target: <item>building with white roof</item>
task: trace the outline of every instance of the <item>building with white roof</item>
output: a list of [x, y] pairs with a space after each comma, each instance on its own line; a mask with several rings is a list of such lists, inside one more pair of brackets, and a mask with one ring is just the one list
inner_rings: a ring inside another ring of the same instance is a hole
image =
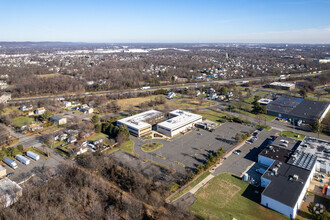
[[175, 110], [169, 113], [169, 119], [163, 122], [157, 124], [157, 131], [166, 135], [172, 137], [193, 127], [195, 123], [202, 122], [202, 116], [188, 112], [180, 110]]
[[330, 142], [328, 141], [322, 140], [315, 138], [306, 136], [299, 146], [298, 145], [297, 151], [301, 152], [305, 154], [309, 154], [313, 155], [317, 157], [316, 166], [316, 171], [322, 172], [323, 173], [330, 174]]
[[164, 118], [164, 114], [162, 112], [154, 110], [150, 110], [145, 112], [125, 118], [117, 121], [117, 126], [126, 125], [131, 134], [139, 137], [144, 136], [150, 133], [152, 128], [152, 124], [156, 124], [154, 123], [159, 120]]
[[277, 89], [282, 90], [287, 90], [291, 91], [292, 90], [295, 88], [295, 84], [294, 83], [278, 82], [274, 82], [270, 84], [269, 83], [269, 88]]

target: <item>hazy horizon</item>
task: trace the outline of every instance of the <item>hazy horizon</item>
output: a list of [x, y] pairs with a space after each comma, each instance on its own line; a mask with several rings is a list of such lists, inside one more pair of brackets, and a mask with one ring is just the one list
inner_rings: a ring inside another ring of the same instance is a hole
[[253, 0], [249, 1], [239, 0], [234, 2], [222, 1], [213, 1], [201, 2], [197, 0], [187, 1], [188, 0], [159, 2], [148, 0], [137, 1], [129, 0], [119, 2], [111, 1], [62, 1], [51, 2], [38, 0], [26, 1], [0, 1], [0, 7], [3, 9], [0, 18], [4, 22], [0, 23], [1, 34], [0, 41], [15, 42], [23, 42], [27, 41], [36, 42], [44, 41], [53, 42], [119, 43], [263, 43], [286, 44], [330, 44], [330, 16], [328, 12], [330, 8], [330, 2], [319, 0], [291, 0], [269, 1]]

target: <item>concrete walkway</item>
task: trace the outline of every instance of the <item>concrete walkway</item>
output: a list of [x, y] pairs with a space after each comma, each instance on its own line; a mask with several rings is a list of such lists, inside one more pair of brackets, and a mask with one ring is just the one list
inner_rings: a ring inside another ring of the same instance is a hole
[[205, 185], [212, 179], [216, 176], [213, 175], [211, 174], [209, 175], [198, 184], [188, 192], [192, 193], [190, 194], [195, 194], [199, 189]]

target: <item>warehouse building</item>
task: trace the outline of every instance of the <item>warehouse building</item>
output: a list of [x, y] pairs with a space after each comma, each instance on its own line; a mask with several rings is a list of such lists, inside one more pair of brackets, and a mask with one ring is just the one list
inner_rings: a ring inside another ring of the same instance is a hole
[[269, 83], [268, 87], [273, 89], [282, 90], [286, 90], [290, 91], [294, 89], [295, 89], [295, 84], [293, 83], [276, 82], [275, 82], [274, 82], [270, 84]]
[[[285, 163], [278, 161], [273, 162], [272, 164], [262, 176], [261, 179], [261, 186], [266, 188], [261, 195], [261, 204], [266, 207], [274, 210], [287, 216], [291, 219], [294, 219], [296, 216], [311, 180], [312, 180], [315, 167], [315, 163], [316, 159], [309, 160], [311, 159], [308, 157], [299, 159], [297, 164], [293, 165]], [[308, 164], [304, 169], [303, 166], [305, 163]], [[306, 169], [308, 165], [309, 169]]]
[[318, 101], [308, 100], [302, 98], [282, 96], [281, 97], [272, 102], [267, 105], [267, 114], [270, 115], [282, 118], [290, 119], [293, 121], [298, 121], [300, 120], [305, 123], [310, 124], [317, 120], [321, 122], [328, 112], [330, 108], [329, 103], [325, 102]]
[[126, 125], [126, 126], [131, 134], [138, 137], [144, 136], [150, 134], [152, 129], [152, 125], [153, 125], [162, 120], [165, 118], [163, 113], [159, 111], [154, 110], [150, 110], [145, 112], [125, 118], [117, 121], [117, 126]]
[[172, 137], [178, 134], [186, 131], [192, 128], [196, 123], [201, 122], [202, 122], [202, 116], [188, 112], [180, 110], [175, 110], [169, 113], [169, 119], [165, 121], [158, 124], [157, 125], [157, 131], [166, 135]]
[[316, 169], [318, 158], [316, 155], [309, 152], [305, 152], [301, 150], [301, 146], [304, 145], [304, 142], [280, 136], [268, 147], [263, 150], [258, 156], [258, 163], [259, 163], [268, 167], [267, 171], [261, 176], [261, 186], [265, 188], [261, 195], [261, 204], [285, 215], [292, 219], [295, 218], [314, 173]]

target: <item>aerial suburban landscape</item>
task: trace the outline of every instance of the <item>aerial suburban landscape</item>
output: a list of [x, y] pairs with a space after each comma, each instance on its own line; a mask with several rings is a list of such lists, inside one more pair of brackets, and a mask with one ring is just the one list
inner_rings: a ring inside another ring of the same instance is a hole
[[[0, 219], [258, 219], [312, 219], [325, 220], [330, 218], [330, 44], [329, 27], [321, 30], [301, 29], [309, 33], [303, 36], [292, 23], [292, 32], [285, 30], [283, 36], [277, 32], [257, 37], [248, 31], [243, 39], [215, 31], [209, 38], [196, 34], [197, 38], [190, 38], [178, 29], [178, 35], [154, 35], [155, 30], [130, 36], [131, 31], [113, 32], [101, 31], [97, 36], [84, 29], [91, 21], [82, 24], [70, 15], [73, 25], [71, 30], [64, 21], [47, 20], [52, 24], [46, 28], [42, 20], [28, 31], [24, 25], [25, 21], [14, 19], [0, 28], [6, 32], [0, 39]], [[113, 7], [120, 10], [125, 6], [118, 3], [83, 3], [79, 7], [71, 2], [63, 7], [78, 8], [77, 14], [91, 12], [105, 13], [103, 7]], [[37, 13], [28, 19], [39, 19], [46, 7], [51, 6], [63, 12], [48, 11], [48, 13], [69, 13], [50, 2], [40, 5], [32, 1], [31, 5], [24, 5]], [[141, 10], [142, 5], [147, 8], [169, 7], [159, 3], [139, 3], [132, 1], [124, 14]], [[290, 8], [306, 6], [307, 2], [293, 1], [292, 5], [280, 2], [273, 5], [283, 4]], [[0, 3], [9, 10], [4, 14], [15, 16], [11, 8], [19, 3]], [[193, 1], [191, 8], [208, 7], [219, 3], [197, 3]], [[170, 18], [168, 24], [187, 26], [192, 22], [179, 24]], [[329, 3], [321, 3], [319, 10], [330, 9]], [[181, 22], [185, 21], [175, 9], [173, 15]], [[251, 1], [251, 5], [269, 7], [258, 1]], [[195, 21], [200, 30], [209, 30], [210, 26], [200, 27], [201, 23]], [[137, 19], [145, 22], [145, 17], [136, 12]], [[165, 24], [157, 18], [151, 24]], [[55, 29], [67, 34], [53, 35]], [[271, 19], [270, 15], [262, 13], [261, 18]], [[110, 18], [119, 20], [117, 12]], [[16, 26], [24, 31], [17, 35]], [[125, 18], [119, 25], [127, 25]]]

